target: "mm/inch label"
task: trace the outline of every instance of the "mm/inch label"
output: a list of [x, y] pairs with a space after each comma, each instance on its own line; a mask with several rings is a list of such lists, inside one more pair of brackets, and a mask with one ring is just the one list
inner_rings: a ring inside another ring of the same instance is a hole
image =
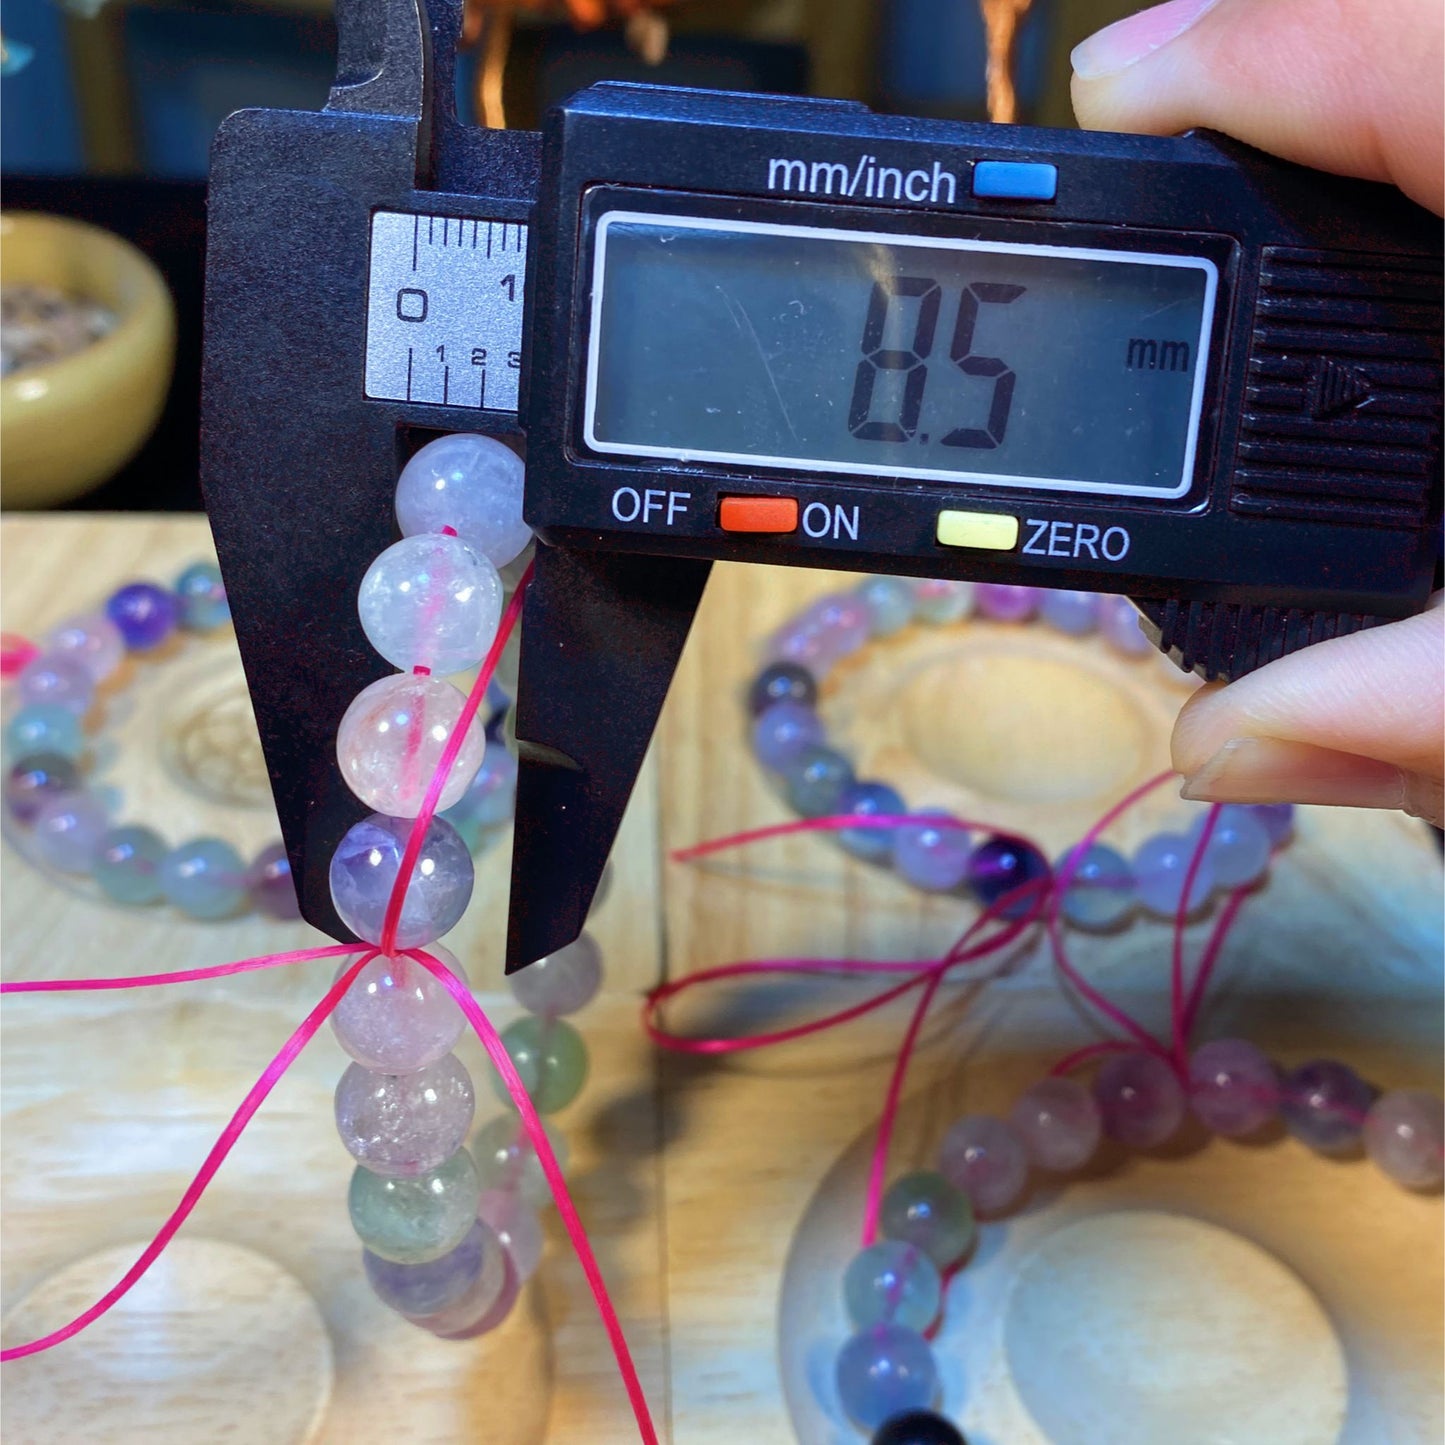
[[377, 211], [372, 218], [365, 384], [365, 394], [371, 398], [516, 413], [520, 375], [522, 318], [529, 229], [515, 222]]

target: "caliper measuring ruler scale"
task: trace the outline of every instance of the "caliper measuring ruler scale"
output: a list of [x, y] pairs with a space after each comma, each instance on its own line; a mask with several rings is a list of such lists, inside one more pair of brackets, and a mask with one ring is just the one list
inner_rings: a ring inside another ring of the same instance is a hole
[[1440, 558], [1440, 223], [1389, 188], [1310, 172], [1202, 132], [1171, 139], [939, 122], [876, 115], [853, 103], [610, 84], [592, 87], [552, 111], [542, 135], [464, 127], [452, 106], [457, 5], [342, 0], [339, 81], [322, 113], [244, 112], [225, 123], [213, 152], [202, 476], [304, 916], [339, 938], [326, 867], [338, 838], [365, 810], [345, 789], [334, 758], [335, 725], [352, 697], [386, 670], [362, 635], [353, 600], [364, 565], [396, 538], [391, 495], [403, 460], [434, 435], [471, 429], [526, 444], [526, 515], [541, 540], [524, 622], [517, 718], [519, 777], [507, 967], [554, 952], [580, 931], [714, 558], [1122, 592], [1136, 599], [1163, 648], [1185, 667], [1228, 678], [1306, 644], [1421, 609]]

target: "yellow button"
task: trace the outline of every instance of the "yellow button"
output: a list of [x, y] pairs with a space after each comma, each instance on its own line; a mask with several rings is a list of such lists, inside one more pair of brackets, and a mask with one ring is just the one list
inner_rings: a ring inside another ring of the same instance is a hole
[[1014, 515], [946, 510], [939, 513], [936, 536], [939, 543], [946, 546], [987, 550], [1010, 551], [1017, 545], [1019, 534], [1019, 521]]

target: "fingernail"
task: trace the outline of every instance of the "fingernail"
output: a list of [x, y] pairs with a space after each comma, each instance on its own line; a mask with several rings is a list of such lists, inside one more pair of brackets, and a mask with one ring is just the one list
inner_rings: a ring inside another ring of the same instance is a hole
[[1218, 0], [1167, 0], [1167, 2], [1115, 22], [1081, 42], [1072, 52], [1071, 61], [1075, 74], [1084, 79], [1095, 79], [1118, 72], [1158, 50], [1185, 32], [1216, 4]]
[[1185, 778], [1180, 797], [1190, 801], [1255, 803], [1288, 802], [1385, 809], [1402, 808], [1406, 795], [1406, 777], [1400, 768], [1376, 760], [1309, 745], [1268, 738], [1240, 738], [1225, 743], [1204, 765]]

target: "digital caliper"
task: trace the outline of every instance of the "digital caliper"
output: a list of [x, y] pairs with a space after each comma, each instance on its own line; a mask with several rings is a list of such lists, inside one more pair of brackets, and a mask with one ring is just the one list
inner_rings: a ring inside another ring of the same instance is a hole
[[338, 838], [363, 812], [336, 769], [335, 726], [354, 694], [385, 670], [357, 622], [355, 589], [367, 562], [395, 539], [392, 493], [402, 461], [435, 434], [471, 430], [526, 437], [526, 515], [541, 540], [523, 624], [509, 970], [557, 949], [580, 931], [714, 558], [1128, 593], [1175, 661], [1211, 676], [1234, 677], [1289, 650], [1422, 608], [1440, 555], [1441, 224], [1389, 188], [1310, 172], [1205, 133], [1170, 139], [926, 121], [878, 115], [852, 103], [613, 84], [594, 86], [551, 112], [542, 136], [461, 126], [452, 102], [457, 0], [341, 0], [339, 79], [322, 113], [243, 112], [225, 122], [214, 149], [210, 197], [202, 478], [304, 916], [339, 938], [326, 867]]

